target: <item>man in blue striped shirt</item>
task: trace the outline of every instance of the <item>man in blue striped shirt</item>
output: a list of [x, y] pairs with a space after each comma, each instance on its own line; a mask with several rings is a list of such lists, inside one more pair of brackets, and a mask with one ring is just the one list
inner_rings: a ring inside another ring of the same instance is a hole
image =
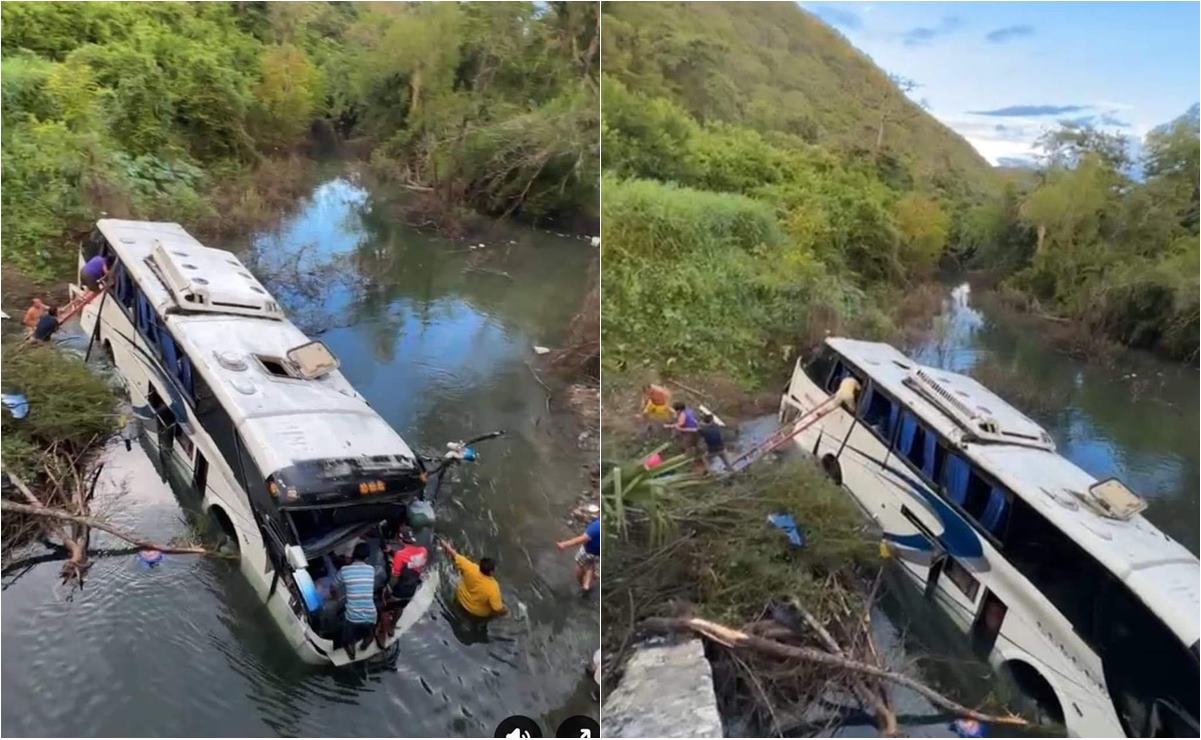
[[361, 647], [366, 648], [373, 636], [377, 615], [374, 598], [375, 568], [366, 562], [370, 555], [368, 544], [360, 542], [354, 548], [351, 563], [340, 568], [333, 583], [337, 595], [344, 601], [343, 643], [351, 660], [355, 657], [355, 640], [362, 639]]

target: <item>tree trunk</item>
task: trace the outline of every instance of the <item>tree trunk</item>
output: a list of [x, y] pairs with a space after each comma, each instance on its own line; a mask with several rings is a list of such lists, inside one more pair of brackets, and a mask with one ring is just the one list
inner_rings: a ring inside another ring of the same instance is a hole
[[756, 636], [699, 618], [649, 618], [640, 623], [640, 628], [656, 632], [691, 631], [733, 649], [750, 649], [783, 658], [814, 662], [868, 675], [895, 683], [915, 691], [934, 704], [962, 717], [990, 723], [1017, 726], [1028, 726], [1028, 721], [1017, 715], [992, 715], [973, 710], [950, 699], [908, 676], [817, 649], [791, 645]]
[[419, 112], [420, 104], [420, 96], [422, 89], [422, 83], [421, 70], [417, 69], [412, 74], [410, 78], [410, 101], [408, 115], [407, 117], [411, 118]]
[[[177, 547], [161, 544], [123, 531], [106, 522], [87, 516], [72, 514], [68, 512], [43, 506], [35, 506], [7, 500], [0, 500], [0, 511], [7, 511], [34, 516], [46, 517], [104, 531], [137, 547], [144, 549], [151, 549], [170, 554], [194, 554], [224, 557], [224, 554], [200, 546]], [[76, 554], [73, 540], [67, 538], [65, 545], [72, 553], [72, 562]]]

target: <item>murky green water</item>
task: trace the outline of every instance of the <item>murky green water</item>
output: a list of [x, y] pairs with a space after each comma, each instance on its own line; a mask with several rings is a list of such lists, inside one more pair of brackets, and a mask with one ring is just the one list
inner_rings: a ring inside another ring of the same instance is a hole
[[[402, 640], [394, 662], [336, 670], [307, 667], [296, 658], [232, 564], [173, 556], [155, 570], [143, 570], [130, 555], [98, 560], [82, 592], [67, 600], [56, 588], [57, 563], [46, 563], [6, 575], [2, 614], [4, 735], [230, 735], [490, 736], [497, 722], [512, 714], [529, 714], [551, 735], [560, 720], [575, 713], [597, 717], [594, 686], [585, 668], [598, 643], [598, 604], [577, 595], [571, 556], [553, 545], [573, 533], [565, 515], [588, 486], [587, 467], [596, 454], [578, 448], [574, 421], [534, 378], [532, 345], [556, 346], [587, 289], [585, 276], [594, 251], [584, 241], [498, 224], [482, 249], [425, 235], [399, 225], [352, 176], [339, 173], [318, 186], [278, 227], [238, 246], [304, 330], [319, 334], [340, 358], [344, 374], [413, 446], [431, 451], [475, 433], [504, 428], [508, 435], [481, 447], [482, 460], [442, 491], [438, 529], [470, 554], [496, 556], [505, 600], [525, 619], [507, 618], [492, 624], [490, 642], [462, 643], [438, 603]], [[118, 446], [108, 453], [103, 490], [129, 489], [115, 501], [105, 495], [116, 520], [161, 539], [185, 531], [179, 502], [139, 447], [128, 453]], [[453, 575], [445, 571], [440, 599], [452, 598]], [[540, 373], [557, 394], [556, 381]]]

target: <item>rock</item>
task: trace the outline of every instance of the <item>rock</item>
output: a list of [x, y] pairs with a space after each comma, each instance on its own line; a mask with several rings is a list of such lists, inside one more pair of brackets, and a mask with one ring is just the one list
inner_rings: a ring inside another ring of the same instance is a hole
[[711, 668], [704, 654], [703, 645], [698, 638], [674, 644], [658, 644], [639, 647], [626, 665], [622, 680], [609, 696], [603, 707], [606, 737], [675, 737], [716, 738], [723, 737], [723, 728], [716, 704]]

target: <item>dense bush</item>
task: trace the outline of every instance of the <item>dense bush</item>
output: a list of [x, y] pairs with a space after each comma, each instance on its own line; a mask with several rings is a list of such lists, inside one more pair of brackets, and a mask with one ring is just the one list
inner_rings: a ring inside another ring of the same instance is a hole
[[604, 361], [611, 370], [644, 364], [684, 371], [721, 371], [757, 385], [795, 355], [801, 346], [848, 321], [857, 321], [856, 328], [869, 335], [883, 333], [888, 323], [865, 293], [829, 269], [804, 246], [791, 242], [781, 230], [771, 205], [744, 196], [700, 191], [647, 180], [619, 180], [607, 177], [604, 182], [603, 242], [605, 246], [603, 279]]
[[1037, 181], [1023, 196], [1009, 192], [1002, 203], [982, 206], [972, 227], [981, 231], [979, 263], [1004, 266], [1016, 271], [1007, 284], [1044, 308], [1069, 315], [1106, 337], [1131, 346], [1158, 351], [1173, 357], [1195, 359], [1198, 353], [1198, 143], [1200, 139], [1196, 105], [1186, 115], [1149, 133], [1145, 143], [1142, 180], [1133, 179], [1125, 169], [1125, 143], [1121, 138], [1069, 124], [1045, 137], [1046, 163]]
[[[240, 215], [261, 211], [258, 168], [278, 173], [297, 169], [277, 164], [305, 142], [315, 118], [328, 118], [343, 135], [366, 140], [378, 169], [410, 184], [435, 187], [442, 199], [496, 213], [539, 218], [583, 213], [595, 217], [598, 162], [596, 76], [598, 40], [595, 8], [586, 4], [497, 4], [15, 3], [2, 6], [4, 261], [41, 280], [62, 277], [74, 262], [71, 240], [104, 212], [114, 217], [165, 218], [212, 231], [223, 230]], [[252, 207], [223, 209], [237, 189]]]

